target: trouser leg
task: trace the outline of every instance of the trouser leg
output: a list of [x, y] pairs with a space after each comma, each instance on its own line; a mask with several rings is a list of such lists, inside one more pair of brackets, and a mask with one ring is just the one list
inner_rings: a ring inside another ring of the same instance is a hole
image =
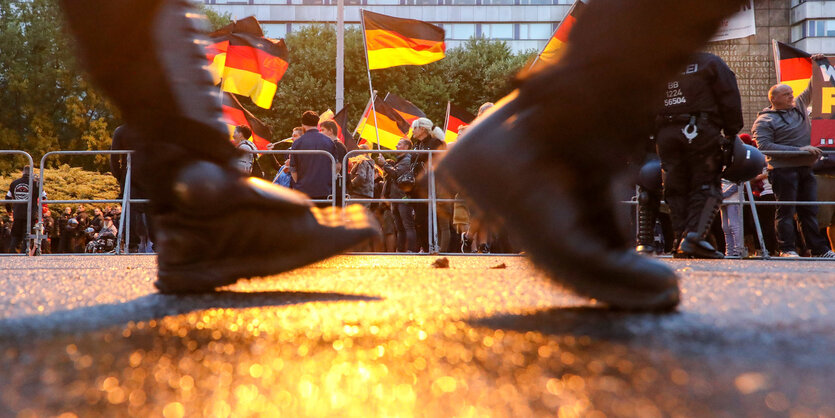
[[[413, 213], [413, 207], [409, 204], [401, 203], [396, 205], [396, 213], [399, 219], [399, 222], [403, 231], [403, 250], [406, 251], [417, 252], [418, 248], [415, 224], [415, 217]], [[398, 241], [400, 241], [400, 236], [398, 236]]]
[[188, 2], [177, 0], [62, 0], [67, 25], [77, 41], [79, 52], [88, 72], [99, 86], [121, 110], [126, 122], [141, 132], [130, 146], [135, 149], [133, 178], [149, 193], [155, 212], [167, 211], [174, 200], [172, 183], [178, 171], [192, 161], [209, 161], [224, 166], [235, 156], [235, 149], [229, 142], [225, 126], [221, 122], [220, 104], [210, 76], [203, 68], [206, 59], [199, 60], [202, 50], [197, 43], [203, 36]]
[[673, 231], [677, 241], [682, 237], [687, 225], [688, 204], [690, 169], [686, 162], [686, 155], [679, 127], [666, 127], [659, 132], [657, 139], [658, 152], [662, 162], [664, 198], [670, 208]]
[[656, 193], [645, 188], [639, 186], [638, 195], [638, 244], [637, 251], [651, 253], [659, 249], [654, 248], [655, 234], [655, 227], [660, 207], [660, 196]]
[[[796, 210], [807, 248], [810, 249], [813, 255], [819, 255], [829, 250], [826, 240], [820, 232], [817, 218], [818, 210], [818, 206], [806, 205], [799, 205]], [[817, 202], [817, 182], [811, 168], [807, 167], [803, 167], [798, 170], [798, 201]]]
[[414, 221], [417, 237], [417, 244], [419, 248], [427, 252], [429, 251], [428, 232], [429, 234], [428, 203], [411, 203], [414, 210]]
[[[796, 207], [789, 205], [777, 205], [775, 212], [775, 228], [779, 251], [797, 251], [796, 238], [796, 229], [794, 216], [796, 212]], [[777, 201], [797, 201], [798, 185], [799, 178], [797, 169], [793, 168], [775, 168], [769, 172], [769, 181], [771, 182], [775, 197]]]

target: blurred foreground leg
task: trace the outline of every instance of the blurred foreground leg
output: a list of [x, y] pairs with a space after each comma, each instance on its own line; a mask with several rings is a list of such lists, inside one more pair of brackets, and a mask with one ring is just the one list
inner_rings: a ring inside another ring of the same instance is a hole
[[237, 152], [231, 144], [222, 120], [218, 92], [205, 68], [202, 31], [205, 18], [194, 11], [187, 0], [63, 0], [62, 4], [70, 31], [74, 35], [81, 60], [94, 81], [119, 108], [128, 125], [137, 130], [136, 140], [129, 146], [136, 151], [134, 176], [151, 200], [152, 223], [157, 231], [159, 278], [155, 285], [163, 292], [200, 292], [235, 283], [238, 279], [280, 273], [330, 256], [355, 246], [375, 234], [371, 218], [360, 208], [350, 208], [346, 211], [314, 209], [303, 195], [268, 183], [242, 177], [231, 165]]
[[[504, 223], [537, 265], [546, 270], [556, 282], [575, 292], [618, 308], [660, 310], [675, 308], [680, 299], [677, 277], [672, 269], [659, 262], [637, 255], [629, 246], [628, 236], [617, 219], [617, 183], [623, 179], [627, 157], [639, 155], [654, 127], [654, 117], [667, 80], [683, 68], [689, 56], [709, 40], [723, 18], [738, 10], [742, 0], [632, 0], [591, 0], [570, 35], [566, 53], [558, 63], [524, 78], [517, 97], [471, 126], [437, 168], [440, 177], [461, 188], [486, 215]], [[496, 166], [512, 166], [513, 176], [494, 170]]]

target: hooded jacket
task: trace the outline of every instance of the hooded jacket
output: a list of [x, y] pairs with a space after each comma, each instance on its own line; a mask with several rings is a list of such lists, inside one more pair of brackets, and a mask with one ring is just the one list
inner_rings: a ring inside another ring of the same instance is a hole
[[[759, 113], [752, 129], [753, 137], [757, 142], [760, 150], [767, 151], [797, 151], [801, 147], [810, 145], [811, 131], [811, 122], [807, 110], [812, 91], [808, 88], [796, 98], [794, 107], [784, 110], [774, 110], [770, 106]], [[805, 167], [812, 166], [817, 159], [813, 154], [807, 155], [788, 155], [766, 156], [771, 168]]]

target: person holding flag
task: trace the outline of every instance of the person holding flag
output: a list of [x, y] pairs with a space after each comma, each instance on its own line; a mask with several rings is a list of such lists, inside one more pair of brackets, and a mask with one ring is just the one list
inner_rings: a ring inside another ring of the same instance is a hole
[[[771, 106], [759, 113], [752, 129], [753, 137], [762, 151], [796, 151], [804, 153], [797, 155], [769, 156], [769, 179], [777, 201], [817, 201], [817, 182], [811, 167], [822, 156], [822, 150], [811, 145], [811, 120], [807, 112], [811, 97], [811, 79], [813, 62], [826, 59], [822, 54], [810, 55], [788, 46], [775, 44], [779, 65], [788, 58], [795, 62], [791, 65], [786, 65], [786, 70], [781, 72], [786, 78], [777, 75], [781, 83], [770, 88], [768, 96]], [[818, 207], [806, 205], [779, 205], [776, 211], [776, 232], [780, 257], [798, 257], [795, 223], [796, 214], [807, 246], [811, 249], [812, 255], [825, 258], [835, 258], [835, 254], [828, 246], [827, 240], [820, 232], [817, 219]], [[792, 85], [784, 84], [791, 79], [796, 88], [802, 85], [806, 88], [795, 97]], [[808, 75], [809, 80], [804, 85], [800, 82]], [[791, 76], [790, 69], [794, 69], [795, 76]]]

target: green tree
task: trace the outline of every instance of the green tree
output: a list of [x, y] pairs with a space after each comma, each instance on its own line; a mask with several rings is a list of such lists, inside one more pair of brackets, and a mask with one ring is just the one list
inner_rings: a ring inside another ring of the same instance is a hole
[[[69, 40], [62, 29], [61, 12], [55, 0], [34, 0], [26, 2], [11, 0], [0, 0], [0, 43], [3, 49], [0, 55], [0, 103], [4, 104], [0, 116], [0, 149], [20, 149], [30, 153], [37, 163], [45, 152], [62, 149], [79, 150], [108, 149], [111, 140], [110, 134], [118, 123], [118, 115], [102, 96], [89, 86], [76, 65]], [[87, 168], [105, 169], [107, 158], [103, 157], [78, 159], [77, 163]], [[0, 159], [0, 172], [7, 172], [12, 168], [8, 158]], [[50, 160], [50, 164], [57, 164], [57, 160]]]
[[[532, 56], [534, 51], [514, 55], [505, 42], [482, 39], [471, 39], [461, 47], [448, 50], [444, 60], [422, 66], [404, 66], [372, 71], [373, 85], [380, 95], [393, 92], [415, 103], [439, 126], [443, 125], [448, 100], [475, 113], [482, 103], [499, 99], [511, 91], [510, 80]], [[271, 109], [258, 109], [245, 99], [242, 103], [273, 129], [275, 140], [289, 136], [291, 129], [298, 125], [301, 112], [310, 109], [321, 111], [334, 107], [335, 85], [335, 30], [333, 25], [313, 25], [287, 35], [286, 41], [290, 54], [290, 67], [281, 80]], [[359, 29], [345, 29], [345, 103], [349, 111], [349, 128], [353, 129], [369, 99], [369, 93], [362, 34]]]
[[222, 14], [208, 7], [204, 4], [198, 4], [197, 6], [198, 10], [206, 16], [210, 27], [210, 31], [214, 31], [219, 29], [231, 23], [232, 21], [231, 14], [227, 12]]

